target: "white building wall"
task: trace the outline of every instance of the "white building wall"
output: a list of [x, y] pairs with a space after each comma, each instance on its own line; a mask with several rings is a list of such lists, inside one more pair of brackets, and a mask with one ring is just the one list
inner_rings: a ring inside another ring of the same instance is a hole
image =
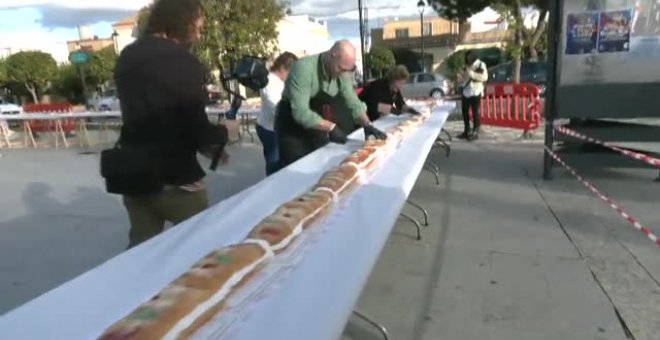
[[328, 49], [332, 44], [326, 22], [314, 18], [307, 15], [294, 15], [292, 16], [286, 16], [277, 24], [278, 36], [278, 51], [281, 53], [287, 51], [295, 54], [300, 57], [319, 53]]

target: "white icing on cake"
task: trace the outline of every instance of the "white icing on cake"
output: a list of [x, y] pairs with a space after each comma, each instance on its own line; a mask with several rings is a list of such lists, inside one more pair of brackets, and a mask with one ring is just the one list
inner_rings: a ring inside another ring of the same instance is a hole
[[[275, 245], [271, 245], [267, 243], [267, 245], [272, 252], [275, 252], [285, 248], [286, 247], [291, 243], [293, 239], [302, 233], [303, 229], [303, 223], [299, 223], [293, 230], [292, 233], [285, 238], [279, 243]], [[244, 242], [253, 241], [264, 241], [262, 240], [252, 239], [248, 239]]]
[[330, 193], [332, 196], [332, 200], [333, 204], [335, 204], [339, 203], [339, 195], [332, 190], [328, 188], [322, 187], [320, 187], [315, 190], [316, 191], [322, 191]]
[[264, 251], [264, 255], [249, 265], [240, 270], [230, 277], [225, 283], [212, 297], [200, 304], [191, 312], [176, 323], [162, 339], [165, 340], [176, 340], [183, 331], [189, 327], [201, 316], [210, 309], [225, 299], [231, 292], [232, 288], [238, 284], [247, 275], [254, 271], [256, 267], [269, 259], [273, 254], [268, 245], [267, 242], [260, 240], [247, 240], [242, 243], [249, 244], [258, 244]]

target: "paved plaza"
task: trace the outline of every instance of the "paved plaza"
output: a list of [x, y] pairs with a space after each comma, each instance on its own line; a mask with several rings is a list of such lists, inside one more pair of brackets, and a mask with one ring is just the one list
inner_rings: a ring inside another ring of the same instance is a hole
[[[420, 340], [507, 339], [626, 339], [629, 335], [637, 340], [656, 339], [660, 331], [660, 249], [577, 183], [569, 173], [556, 169], [554, 181], [541, 180], [542, 134], [522, 140], [518, 131], [490, 128], [479, 142], [454, 141], [449, 159], [440, 148], [428, 156], [441, 167], [440, 186], [429, 172], [422, 173], [410, 199], [429, 209], [430, 225], [424, 228], [422, 241], [415, 240], [413, 225], [400, 219], [365, 287], [357, 308], [389, 328], [391, 339]], [[119, 198], [105, 193], [98, 169], [98, 149], [73, 149], [1, 150], [0, 165], [0, 315], [121, 253], [127, 242], [128, 221]], [[654, 171], [577, 169], [583, 175], [625, 207], [634, 216], [660, 234], [660, 213], [657, 208], [659, 183], [653, 183]], [[212, 201], [217, 202], [256, 183], [264, 177], [260, 145], [248, 142], [230, 147], [231, 163], [207, 177]], [[344, 339], [378, 339], [376, 332], [361, 320], [351, 319], [346, 329]], [[459, 122], [448, 122], [450, 133], [459, 132]], [[412, 216], [423, 217], [409, 206], [405, 211]]]

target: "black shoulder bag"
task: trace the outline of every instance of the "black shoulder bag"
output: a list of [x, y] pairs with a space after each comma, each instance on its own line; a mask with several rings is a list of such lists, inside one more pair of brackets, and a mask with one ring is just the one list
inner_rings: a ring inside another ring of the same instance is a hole
[[101, 152], [101, 175], [105, 179], [106, 189], [108, 193], [132, 196], [146, 195], [161, 192], [164, 186], [162, 174], [160, 158], [156, 148], [150, 145], [125, 145], [120, 142], [116, 144], [114, 148], [105, 150]]
[[[129, 123], [125, 118], [119, 140], [114, 147], [101, 152], [100, 169], [102, 177], [105, 179], [106, 189], [108, 193], [132, 196], [136, 196], [152, 194], [162, 191], [164, 185], [161, 156], [157, 144], [152, 135], [146, 136], [152, 133], [153, 129], [148, 128], [149, 120], [149, 109], [144, 94], [141, 101], [137, 104], [142, 106], [142, 112], [147, 112], [146, 116], [133, 117]], [[124, 134], [129, 133], [129, 129], [135, 130], [130, 135], [139, 135], [143, 137], [140, 142], [125, 142]]]

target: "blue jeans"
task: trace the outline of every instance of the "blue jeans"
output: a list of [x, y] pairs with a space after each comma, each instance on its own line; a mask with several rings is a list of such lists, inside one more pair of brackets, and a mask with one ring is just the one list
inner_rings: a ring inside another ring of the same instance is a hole
[[266, 165], [266, 175], [269, 176], [279, 170], [279, 150], [277, 140], [277, 136], [275, 132], [264, 128], [257, 124], [256, 127], [257, 134], [263, 146], [263, 154], [265, 159]]

